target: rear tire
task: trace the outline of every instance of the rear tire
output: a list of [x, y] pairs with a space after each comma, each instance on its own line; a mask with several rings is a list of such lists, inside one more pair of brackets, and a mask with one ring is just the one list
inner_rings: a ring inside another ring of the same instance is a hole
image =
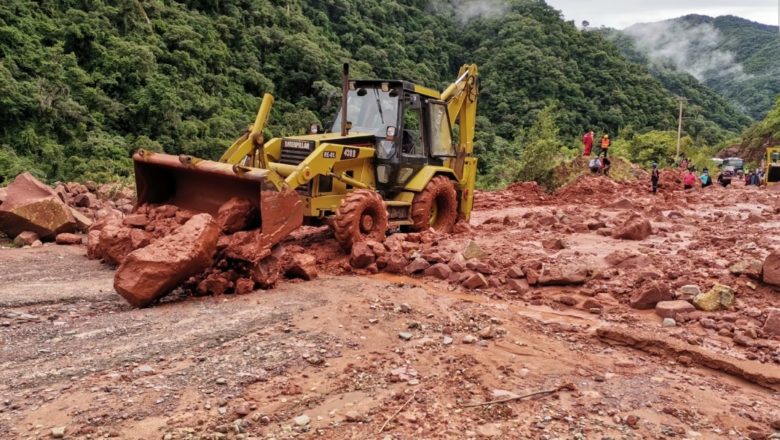
[[350, 250], [354, 243], [367, 240], [384, 241], [388, 225], [388, 214], [381, 196], [377, 192], [369, 190], [355, 190], [343, 198], [335, 216], [333, 227], [335, 237], [344, 250]]
[[423, 190], [414, 197], [411, 208], [412, 212], [413, 230], [418, 232], [427, 230], [431, 228], [440, 233], [449, 233], [457, 220], [458, 212], [458, 201], [454, 183], [448, 178], [442, 175], [433, 177]]

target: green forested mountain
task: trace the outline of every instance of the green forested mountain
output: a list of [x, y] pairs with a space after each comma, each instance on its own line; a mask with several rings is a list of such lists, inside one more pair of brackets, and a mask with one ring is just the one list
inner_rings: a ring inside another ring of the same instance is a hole
[[777, 28], [732, 16], [711, 17], [699, 15], [689, 15], [680, 18], [653, 23], [636, 24], [620, 32], [632, 38], [637, 49], [655, 65], [666, 69], [672, 67], [681, 72], [692, 74], [705, 85], [725, 97], [748, 115], [757, 120], [762, 119], [772, 106], [780, 90], [780, 41]]
[[685, 127], [703, 138], [708, 144], [713, 145], [722, 140], [723, 129], [736, 134], [749, 125], [752, 120], [734, 104], [718, 93], [703, 84], [696, 78], [690, 74], [680, 70], [671, 62], [653, 62], [646, 53], [637, 48], [635, 40], [626, 34], [612, 29], [599, 29], [601, 33], [618, 47], [626, 58], [635, 63], [647, 66], [651, 73], [671, 94], [685, 98]]
[[[299, 133], [313, 122], [325, 123], [335, 111], [339, 98], [339, 70], [342, 62], [350, 62], [354, 76], [401, 78], [440, 88], [452, 81], [459, 65], [473, 61], [480, 65], [482, 80], [478, 141], [482, 175], [490, 175], [506, 158], [521, 155], [528, 132], [542, 110], [547, 110], [561, 139], [572, 139], [588, 127], [616, 134], [629, 127], [631, 132], [675, 127], [675, 101], [646, 68], [625, 60], [615, 46], [597, 33], [579, 31], [541, 0], [508, 0], [500, 13], [465, 17], [463, 11], [444, 0], [126, 0], [6, 0], [0, 3], [0, 182], [26, 168], [47, 179], [108, 179], [131, 175], [130, 153], [139, 147], [216, 158], [251, 121], [263, 92], [271, 92], [277, 97], [269, 129], [272, 135]], [[713, 124], [734, 127], [703, 111], [702, 136]]]

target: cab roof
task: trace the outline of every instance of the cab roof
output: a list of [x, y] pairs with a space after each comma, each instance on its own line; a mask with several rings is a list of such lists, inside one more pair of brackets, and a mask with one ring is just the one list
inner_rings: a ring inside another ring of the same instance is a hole
[[381, 79], [363, 80], [358, 79], [349, 81], [357, 87], [368, 87], [380, 85], [383, 83], [387, 83], [392, 87], [401, 87], [406, 91], [417, 93], [435, 99], [441, 99], [441, 93], [433, 89], [415, 84], [407, 81], [397, 80], [387, 80]]

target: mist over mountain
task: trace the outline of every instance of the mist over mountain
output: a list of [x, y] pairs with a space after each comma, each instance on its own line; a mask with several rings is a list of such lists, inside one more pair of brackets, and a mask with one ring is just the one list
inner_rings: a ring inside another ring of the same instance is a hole
[[625, 44], [620, 45], [624, 51], [635, 50], [642, 54], [654, 69], [672, 69], [692, 75], [708, 87], [716, 91], [754, 119], [759, 120], [766, 116], [780, 90], [780, 37], [776, 26], [770, 26], [731, 16], [711, 17], [699, 15], [689, 15], [680, 18], [658, 22], [637, 24], [618, 32], [632, 40], [633, 48]]

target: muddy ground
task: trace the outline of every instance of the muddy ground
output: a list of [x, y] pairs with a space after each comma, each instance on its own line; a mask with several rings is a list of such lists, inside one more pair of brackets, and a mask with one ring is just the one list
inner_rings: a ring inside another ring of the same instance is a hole
[[[780, 217], [775, 213], [776, 193], [742, 187], [653, 197], [640, 191], [589, 191], [598, 197], [568, 193], [543, 199], [520, 192], [481, 193], [470, 231], [438, 239], [440, 248], [458, 250], [474, 239], [497, 269], [525, 259], [586, 265], [592, 273], [585, 285], [535, 288], [521, 295], [502, 285], [471, 291], [458, 284], [429, 278], [384, 274], [346, 274], [339, 262], [321, 261], [320, 277], [310, 282], [290, 281], [247, 295], [192, 298], [173, 297], [151, 308], [134, 309], [112, 290], [113, 270], [85, 257], [82, 246], [54, 246], [0, 251], [0, 438], [249, 438], [408, 439], [415, 438], [622, 439], [667, 438], [768, 438], [780, 428], [780, 342], [760, 332], [765, 309], [780, 305], [780, 295], [754, 279], [729, 273], [728, 266], [745, 258], [763, 259], [780, 241]], [[628, 298], [651, 277], [669, 281], [674, 286], [693, 283], [706, 290], [715, 282], [727, 283], [737, 290], [737, 303], [732, 309], [704, 314], [666, 329], [654, 311], [629, 308]], [[573, 227], [564, 218], [600, 221], [609, 229], [630, 211], [649, 217], [655, 233], [644, 241], [619, 240], [597, 231]], [[336, 247], [325, 231], [316, 231], [294, 244], [335, 252]], [[506, 403], [476, 404], [542, 391], [550, 392]], [[627, 196], [634, 206], [607, 206]]]

